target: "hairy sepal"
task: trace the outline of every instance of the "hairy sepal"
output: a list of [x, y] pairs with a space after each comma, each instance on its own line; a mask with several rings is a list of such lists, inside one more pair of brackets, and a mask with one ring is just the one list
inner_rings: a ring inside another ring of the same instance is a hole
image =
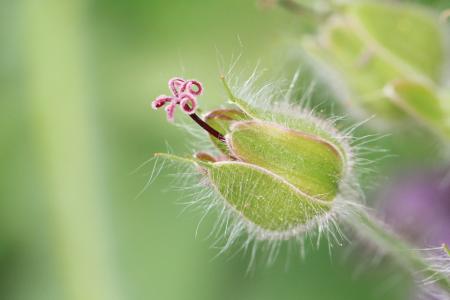
[[226, 138], [228, 146], [233, 156], [241, 160], [261, 167], [280, 176], [307, 195], [321, 200], [332, 201], [338, 192], [339, 184], [342, 177], [344, 163], [338, 149], [333, 145], [317, 136], [310, 135], [296, 130], [289, 129], [275, 123], [259, 121], [242, 121], [234, 124], [230, 133]]
[[207, 171], [211, 183], [227, 203], [253, 227], [262, 232], [266, 236], [284, 236], [285, 232], [306, 228], [331, 209], [331, 205], [326, 202], [317, 200], [309, 196], [281, 177], [261, 167], [247, 163], [235, 161], [213, 163], [208, 166]]
[[221, 78], [228, 95], [230, 103], [238, 107], [245, 116], [244, 120], [255, 120], [271, 122], [278, 124], [290, 129], [297, 130], [305, 134], [315, 136], [329, 142], [337, 147], [341, 153], [342, 156], [349, 162], [352, 158], [351, 152], [348, 146], [345, 142], [343, 142], [344, 137], [337, 133], [336, 129], [329, 123], [325, 120], [320, 119], [314, 116], [310, 111], [291, 106], [287, 107], [277, 106], [272, 105], [263, 109], [250, 104], [250, 103], [234, 95], [225, 78]]

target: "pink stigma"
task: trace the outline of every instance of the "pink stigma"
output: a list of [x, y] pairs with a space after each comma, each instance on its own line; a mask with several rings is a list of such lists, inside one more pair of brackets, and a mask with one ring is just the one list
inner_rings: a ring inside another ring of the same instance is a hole
[[155, 99], [152, 103], [152, 108], [157, 109], [162, 107], [167, 104], [165, 109], [167, 116], [167, 118], [171, 123], [174, 119], [175, 107], [179, 104], [181, 108], [186, 114], [190, 115], [194, 114], [197, 108], [197, 96], [201, 95], [203, 88], [201, 83], [195, 80], [184, 80], [184, 79], [175, 77], [169, 80], [168, 85], [172, 93], [172, 96], [161, 95]]
[[152, 108], [156, 110], [166, 105], [165, 109], [168, 121], [172, 122], [174, 119], [174, 115], [176, 106], [179, 105], [184, 112], [189, 115], [191, 119], [195, 122], [212, 136], [223, 142], [225, 141], [225, 137], [219, 132], [204, 121], [195, 113], [197, 108], [197, 97], [202, 93], [203, 89], [202, 84], [195, 80], [184, 80], [184, 79], [175, 77], [169, 80], [168, 84], [169, 88], [172, 92], [172, 96], [161, 95], [152, 102]]

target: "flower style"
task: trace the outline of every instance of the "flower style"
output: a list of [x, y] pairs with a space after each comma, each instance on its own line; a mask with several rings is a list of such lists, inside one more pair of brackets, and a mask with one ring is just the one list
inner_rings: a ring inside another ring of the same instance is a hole
[[203, 90], [202, 84], [195, 80], [185, 80], [181, 78], [176, 77], [169, 80], [168, 84], [169, 88], [172, 92], [172, 96], [162, 95], [156, 98], [152, 103], [152, 108], [156, 110], [157, 109], [162, 107], [168, 103], [165, 109], [167, 114], [167, 119], [172, 123], [174, 119], [175, 106], [179, 105], [184, 112], [189, 115], [194, 114], [197, 108], [197, 96], [201, 95]]

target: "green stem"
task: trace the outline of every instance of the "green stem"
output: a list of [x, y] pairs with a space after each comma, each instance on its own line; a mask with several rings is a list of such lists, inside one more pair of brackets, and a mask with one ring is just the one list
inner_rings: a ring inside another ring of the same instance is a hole
[[435, 280], [435, 285], [450, 294], [450, 281], [447, 275], [438, 270], [434, 269], [429, 265], [424, 257], [412, 249], [413, 247], [389, 230], [379, 221], [365, 211], [358, 211], [354, 218], [350, 218], [345, 221], [364, 238], [373, 243], [392, 257], [400, 264], [406, 268], [411, 274], [419, 274], [424, 278], [433, 277]]

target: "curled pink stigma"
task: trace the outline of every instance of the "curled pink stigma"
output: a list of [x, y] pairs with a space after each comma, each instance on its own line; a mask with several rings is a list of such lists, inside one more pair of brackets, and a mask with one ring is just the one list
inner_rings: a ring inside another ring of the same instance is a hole
[[195, 113], [198, 105], [197, 100], [197, 96], [201, 95], [203, 91], [202, 85], [199, 81], [193, 80], [185, 80], [181, 78], [175, 77], [169, 80], [168, 85], [172, 93], [172, 96], [161, 95], [154, 100], [151, 105], [155, 110], [165, 106], [168, 121], [173, 122], [176, 106], [179, 105], [182, 110], [191, 117], [191, 119], [195, 122], [212, 136], [223, 142], [225, 141], [225, 137], [219, 132], [204, 121]]
[[176, 77], [169, 80], [168, 85], [172, 93], [172, 96], [161, 95], [155, 99], [152, 103], [152, 108], [157, 109], [162, 107], [166, 105], [165, 110], [167, 114], [167, 119], [172, 122], [174, 118], [175, 109], [178, 104], [180, 107], [186, 114], [190, 115], [194, 114], [197, 108], [197, 96], [201, 95], [203, 88], [201, 83], [195, 80], [187, 80], [180, 78]]

